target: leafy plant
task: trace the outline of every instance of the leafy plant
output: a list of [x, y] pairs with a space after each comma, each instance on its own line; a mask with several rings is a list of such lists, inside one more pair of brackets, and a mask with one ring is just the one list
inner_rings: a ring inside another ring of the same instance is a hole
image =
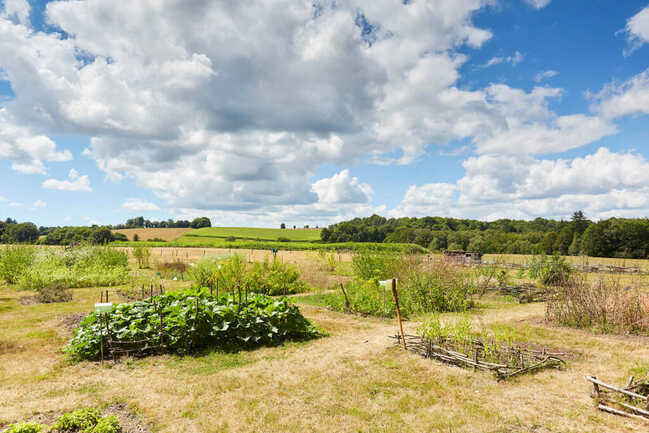
[[[249, 295], [248, 300], [223, 296], [216, 298], [205, 289], [170, 292], [141, 301], [118, 305], [112, 313], [107, 316], [109, 328], [114, 339], [122, 341], [148, 341], [149, 348], [156, 348], [164, 345], [165, 351], [181, 354], [188, 354], [204, 348], [215, 348], [235, 350], [263, 345], [276, 345], [288, 339], [301, 340], [315, 337], [320, 334], [307, 319], [301, 315], [297, 306], [285, 298], [276, 299], [262, 295]], [[98, 359], [100, 352], [100, 340], [106, 332], [106, 324], [96, 313], [90, 313], [80, 324], [66, 350], [73, 359]], [[160, 319], [162, 315], [164, 341], [160, 341]]]
[[88, 433], [121, 433], [122, 429], [117, 418], [113, 415], [109, 415], [103, 417], [99, 419], [97, 423]]
[[556, 254], [549, 258], [544, 255], [539, 258], [536, 255], [531, 258], [528, 270], [528, 277], [539, 280], [543, 284], [547, 286], [557, 286], [568, 283], [570, 278], [574, 271], [571, 266], [567, 263], [566, 259]]
[[61, 416], [53, 427], [55, 430], [63, 432], [74, 432], [81, 431], [90, 433], [97, 424], [101, 415], [99, 410], [90, 408], [83, 408], [69, 413], [65, 413]]
[[33, 422], [21, 422], [9, 425], [9, 428], [3, 433], [39, 433], [47, 431], [47, 426]]

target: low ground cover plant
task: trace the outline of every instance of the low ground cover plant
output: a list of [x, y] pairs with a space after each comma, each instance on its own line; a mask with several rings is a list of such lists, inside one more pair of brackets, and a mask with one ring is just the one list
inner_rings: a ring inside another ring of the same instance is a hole
[[259, 263], [247, 264], [242, 256], [236, 254], [225, 258], [207, 258], [200, 261], [190, 268], [188, 273], [193, 282], [198, 286], [215, 288], [217, 284], [220, 291], [227, 292], [240, 289], [272, 296], [300, 293], [307, 289], [306, 285], [300, 278], [300, 273], [294, 265], [282, 263], [278, 260], [266, 261]]
[[594, 282], [589, 282], [585, 276], [575, 276], [567, 283], [560, 287], [554, 289], [552, 296], [547, 302], [546, 319], [559, 325], [580, 328], [585, 328], [602, 333], [631, 334], [649, 335], [649, 295], [634, 287], [621, 284], [620, 278], [601, 278]]
[[41, 424], [34, 422], [21, 422], [9, 425], [8, 429], [4, 430], [3, 433], [121, 433], [122, 429], [117, 418], [113, 415], [102, 416], [99, 410], [91, 408], [86, 408], [62, 414], [54, 424], [50, 425]]
[[275, 345], [287, 340], [305, 340], [320, 335], [311, 322], [302, 315], [296, 305], [285, 298], [275, 298], [251, 293], [246, 299], [224, 295], [217, 297], [210, 294], [205, 288], [197, 290], [170, 292], [141, 301], [117, 305], [113, 312], [102, 317], [92, 312], [82, 321], [65, 351], [75, 360], [97, 360], [100, 355], [100, 338], [106, 338], [107, 330], [106, 319], [113, 339], [122, 341], [147, 342], [142, 350], [145, 355], [149, 349], [163, 348], [166, 353], [188, 354], [207, 348], [230, 350], [246, 349], [262, 345]]

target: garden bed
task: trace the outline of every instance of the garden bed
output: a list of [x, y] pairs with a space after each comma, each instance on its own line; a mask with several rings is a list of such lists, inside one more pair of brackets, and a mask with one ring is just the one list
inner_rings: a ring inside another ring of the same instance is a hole
[[[406, 334], [405, 337], [407, 350], [417, 353], [426, 358], [434, 359], [445, 363], [465, 368], [492, 372], [499, 380], [506, 380], [515, 376], [526, 374], [548, 368], [560, 368], [566, 364], [562, 358], [568, 354], [564, 352], [554, 352], [546, 349], [536, 350], [517, 345], [499, 345], [477, 338], [468, 344], [459, 344], [455, 339], [443, 339], [434, 341], [426, 337]], [[393, 337], [396, 345], [403, 345], [401, 336], [397, 334]]]
[[145, 356], [158, 353], [191, 354], [206, 348], [216, 348], [224, 350], [239, 350], [265, 345], [277, 345], [286, 340], [303, 340], [316, 337], [321, 334], [300, 312], [297, 306], [285, 298], [277, 299], [262, 295], [253, 295], [235, 298], [228, 296], [217, 297], [204, 290], [170, 292], [141, 301], [117, 305], [111, 313], [90, 313], [80, 324], [66, 350], [74, 360], [102, 360], [104, 354], [116, 358], [122, 355]]

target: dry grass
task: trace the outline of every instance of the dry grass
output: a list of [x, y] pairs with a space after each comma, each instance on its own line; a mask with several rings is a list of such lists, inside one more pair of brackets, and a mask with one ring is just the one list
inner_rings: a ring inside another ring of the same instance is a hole
[[[156, 432], [454, 432], [519, 432], [645, 432], [647, 425], [599, 412], [593, 407], [584, 375], [593, 374], [610, 383], [624, 383], [633, 369], [649, 369], [649, 338], [595, 335], [583, 330], [555, 327], [544, 322], [545, 304], [512, 304], [494, 296], [480, 299], [480, 307], [471, 313], [475, 327], [495, 324], [509, 328], [518, 338], [551, 347], [568, 348], [581, 356], [570, 361], [566, 371], [545, 371], [504, 384], [497, 383], [491, 375], [439, 364], [396, 348], [386, 336], [396, 334], [395, 322], [342, 314], [302, 305], [303, 313], [330, 333], [329, 337], [307, 342], [232, 354], [214, 352], [192, 357], [163, 356], [127, 361], [103, 369], [95, 363], [68, 364], [59, 350], [71, 336], [66, 320], [67, 315], [90, 311], [100, 289], [73, 289], [73, 302], [56, 304], [20, 305], [18, 299], [29, 294], [0, 286], [0, 425], [39, 413], [121, 402], [143, 415]], [[316, 262], [305, 252], [280, 256], [304, 268]], [[173, 261], [173, 252], [154, 249], [154, 256]], [[419, 322], [405, 322], [406, 332], [415, 332]], [[198, 260], [204, 251], [197, 248], [186, 261]], [[265, 252], [251, 252], [250, 260], [263, 260]], [[457, 317], [445, 313], [443, 319]]]
[[134, 229], [125, 229], [113, 230], [114, 232], [121, 233], [127, 236], [130, 241], [132, 241], [135, 234], [137, 234], [140, 241], [144, 241], [156, 238], [162, 239], [165, 241], [174, 241], [186, 233], [194, 229], [191, 228], [136, 228]]

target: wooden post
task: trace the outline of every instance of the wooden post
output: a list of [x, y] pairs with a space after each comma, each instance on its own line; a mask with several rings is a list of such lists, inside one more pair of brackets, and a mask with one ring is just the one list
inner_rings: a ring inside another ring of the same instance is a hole
[[216, 288], [216, 298], [218, 302], [219, 293], [218, 295], [218, 277], [215, 282]]
[[350, 303], [346, 292], [344, 286], [344, 285], [341, 281], [340, 285], [342, 292], [345, 298], [345, 305], [347, 310], [350, 310]]
[[407, 349], [405, 337], [405, 334], [403, 330], [402, 322], [402, 318], [399, 305], [397, 289], [396, 284], [396, 280], [394, 277], [392, 280], [392, 291], [395, 303], [395, 306], [401, 334], [404, 349]]
[[[103, 341], [103, 329], [100, 325], [100, 349], [101, 365], [103, 368], [104, 360]], [[103, 297], [103, 293], [102, 291], [102, 295]]]
[[106, 294], [105, 299], [106, 297], [105, 302], [108, 302], [108, 294], [109, 292], [107, 288], [106, 290]]

